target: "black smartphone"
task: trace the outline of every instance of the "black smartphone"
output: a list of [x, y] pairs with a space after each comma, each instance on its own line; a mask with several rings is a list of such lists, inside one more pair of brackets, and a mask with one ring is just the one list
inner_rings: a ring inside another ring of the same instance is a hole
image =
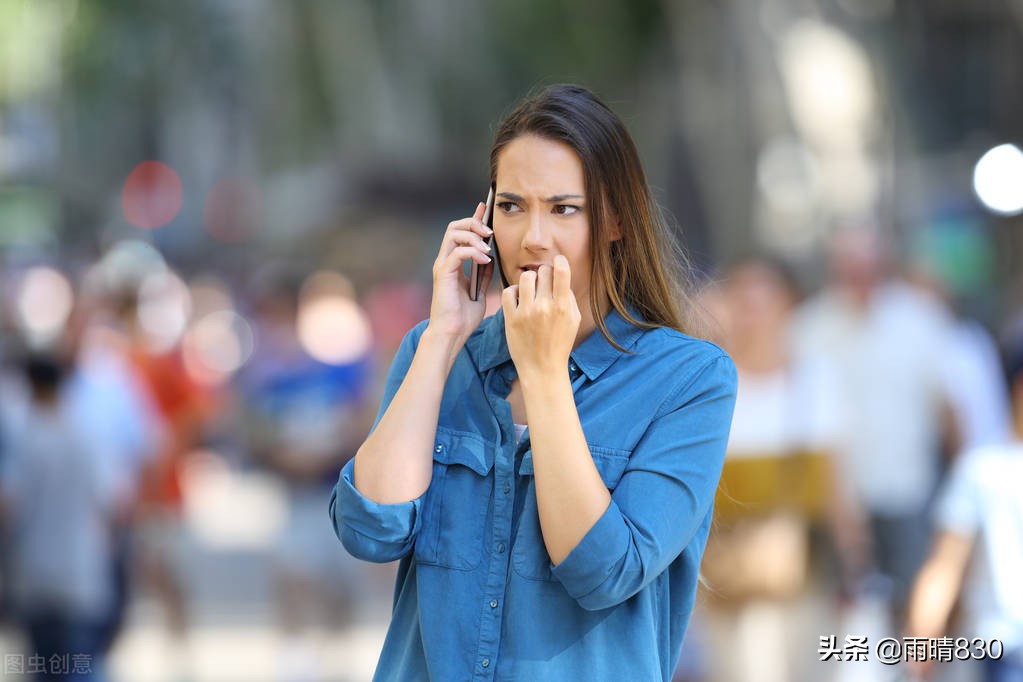
[[[478, 301], [482, 292], [485, 279], [481, 266], [473, 259], [470, 263], [469, 287], [468, 292], [471, 300]], [[483, 224], [493, 230], [493, 216], [495, 200], [494, 186], [491, 185], [488, 195], [482, 220]], [[483, 267], [497, 267], [497, 256], [493, 234], [485, 240], [490, 249], [491, 262]]]

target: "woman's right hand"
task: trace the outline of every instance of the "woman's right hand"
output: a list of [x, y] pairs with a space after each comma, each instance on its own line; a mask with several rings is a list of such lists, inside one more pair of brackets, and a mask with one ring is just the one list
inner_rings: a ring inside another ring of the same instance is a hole
[[430, 316], [428, 328], [437, 334], [462, 344], [480, 324], [486, 312], [486, 299], [481, 295], [478, 301], [472, 301], [468, 294], [468, 280], [463, 271], [463, 261], [470, 258], [480, 265], [479, 275], [482, 279], [482, 290], [485, 291], [493, 275], [493, 261], [485, 241], [493, 232], [482, 223], [485, 205], [480, 203], [472, 217], [450, 222], [444, 235], [438, 256], [433, 267], [433, 287]]

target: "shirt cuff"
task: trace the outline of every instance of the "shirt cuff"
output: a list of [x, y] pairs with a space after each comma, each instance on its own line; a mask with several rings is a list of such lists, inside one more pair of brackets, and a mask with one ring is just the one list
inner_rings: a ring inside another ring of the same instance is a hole
[[552, 574], [557, 578], [574, 599], [581, 600], [600, 588], [620, 568], [620, 564], [625, 560], [631, 539], [629, 530], [613, 498], [604, 513], [571, 551], [567, 557], [557, 566], [551, 565]]
[[[353, 482], [354, 460], [350, 460], [343, 468], [335, 490], [336, 504], [333, 510], [336, 530], [343, 541], [352, 540], [361, 547], [349, 547], [355, 554], [374, 554], [388, 553], [386, 548], [399, 551], [407, 547], [419, 530], [422, 497], [406, 502], [391, 504], [377, 503], [362, 495], [355, 487]], [[354, 538], [343, 531], [347, 529], [357, 534]]]

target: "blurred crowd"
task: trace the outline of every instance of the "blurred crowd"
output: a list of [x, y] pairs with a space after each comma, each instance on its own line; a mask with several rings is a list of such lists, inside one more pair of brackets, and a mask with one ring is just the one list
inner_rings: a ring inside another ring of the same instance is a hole
[[[339, 470], [365, 437], [375, 415], [379, 381], [405, 331], [427, 314], [429, 296], [413, 283], [381, 285], [357, 301], [352, 283], [339, 273], [327, 270], [306, 272], [284, 265], [266, 265], [244, 282], [228, 283], [209, 273], [186, 278], [145, 241], [120, 241], [94, 263], [78, 267], [35, 261], [3, 271], [0, 385], [0, 601], [5, 619], [23, 634], [25, 653], [7, 673], [38, 674], [43, 680], [81, 672], [83, 679], [108, 679], [104, 663], [123, 628], [133, 599], [144, 596], [160, 607], [163, 630], [176, 651], [164, 679], [192, 679], [187, 656], [193, 591], [205, 579], [194, 571], [197, 544], [227, 547], [257, 544], [265, 550], [255, 556], [271, 565], [275, 619], [281, 638], [279, 679], [318, 679], [316, 652], [308, 631], [349, 625], [362, 600], [383, 583], [345, 554], [329, 525], [326, 503]], [[273, 495], [256, 496], [248, 508], [227, 501], [224, 480], [269, 480]]]
[[[962, 298], [934, 264], [895, 257], [894, 245], [877, 229], [846, 227], [832, 235], [827, 280], [817, 291], [805, 291], [791, 266], [770, 256], [752, 256], [735, 261], [702, 296], [715, 325], [711, 334], [733, 357], [739, 373], [737, 404], [716, 506], [716, 520], [703, 563], [704, 595], [676, 678], [683, 680], [746, 681], [936, 679], [1020, 680], [1023, 645], [1023, 600], [1013, 578], [1023, 567], [1023, 505], [1020, 448], [1023, 432], [1022, 311], [1007, 315], [993, 331], [968, 315]], [[936, 665], [933, 651], [894, 668], [879, 664], [871, 647], [886, 637], [932, 640], [945, 636], [997, 639], [1004, 659], [971, 666], [959, 660]], [[951, 536], [960, 554], [941, 549]]]
[[[145, 240], [120, 241], [94, 262], [78, 265], [40, 260], [4, 266], [0, 325], [0, 614], [23, 641], [25, 669], [34, 656], [43, 678], [117, 679], [105, 663], [131, 620], [132, 605], [143, 597], [157, 606], [167, 642], [187, 653], [194, 594], [211, 575], [195, 575], [195, 547], [259, 546], [272, 574], [273, 625], [280, 637], [278, 669], [266, 679], [325, 680], [312, 632], [352, 628], [365, 618], [367, 600], [386, 610], [389, 576], [346, 556], [330, 527], [325, 506], [339, 469], [364, 439], [376, 414], [383, 375], [404, 332], [429, 313], [427, 284], [400, 280], [360, 292], [342, 273], [270, 263], [239, 281], [179, 272]], [[1022, 381], [1011, 395], [1001, 359], [1023, 347], [1023, 318], [1006, 315], [993, 330], [966, 316], [940, 273], [899, 262], [883, 232], [851, 228], [838, 231], [830, 243], [828, 281], [810, 292], [793, 266], [768, 255], [749, 255], [720, 270], [698, 293], [708, 336], [734, 358], [739, 374], [738, 401], [702, 575], [702, 593], [675, 679], [693, 682], [889, 679], [891, 668], [835, 666], [820, 654], [829, 640], [839, 649], [850, 637], [929, 636], [999, 637], [1010, 661], [1023, 647], [1020, 589], [1002, 589], [1006, 576], [1023, 569], [1023, 511], [1011, 498], [995, 506], [1010, 521], [989, 525], [983, 503], [1020, 488], [1018, 458], [984, 462], [984, 476], [969, 473], [974, 452], [1008, 452], [1021, 437]], [[937, 679], [983, 679], [981, 668], [906, 665], [901, 672]], [[262, 481], [276, 497], [225, 497], [229, 481]], [[161, 679], [193, 679], [186, 654]], [[968, 560], [974, 551], [994, 558], [980, 578]]]

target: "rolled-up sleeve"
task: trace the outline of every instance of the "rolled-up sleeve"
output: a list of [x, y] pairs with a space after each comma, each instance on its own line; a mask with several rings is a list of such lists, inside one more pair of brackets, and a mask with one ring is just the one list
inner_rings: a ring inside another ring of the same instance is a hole
[[344, 546], [353, 556], [368, 561], [384, 563], [402, 558], [410, 551], [419, 527], [421, 498], [407, 502], [392, 504], [379, 504], [361, 495], [352, 482], [354, 462], [350, 461], [342, 470], [339, 480], [331, 495], [329, 507], [335, 532]]
[[[551, 570], [567, 591], [584, 609], [595, 610], [612, 607], [629, 599], [662, 573], [694, 539], [710, 513], [723, 464], [736, 394], [737, 376], [732, 359], [722, 353], [707, 362], [689, 381], [685, 381], [666, 399], [633, 451], [627, 467], [612, 495], [609, 507], [566, 558]], [[698, 559], [703, 550], [704, 535], [695, 549]]]
[[[396, 504], [379, 504], [363, 496], [355, 487], [353, 478], [354, 460], [350, 460], [343, 468], [329, 499], [329, 513], [336, 534], [346, 549], [357, 558], [382, 563], [400, 559], [410, 551], [419, 528], [421, 498]], [[380, 407], [373, 428], [375, 429], [401, 384], [410, 366], [420, 337], [426, 325], [425, 321], [410, 331], [403, 340], [391, 365], [385, 385]]]

